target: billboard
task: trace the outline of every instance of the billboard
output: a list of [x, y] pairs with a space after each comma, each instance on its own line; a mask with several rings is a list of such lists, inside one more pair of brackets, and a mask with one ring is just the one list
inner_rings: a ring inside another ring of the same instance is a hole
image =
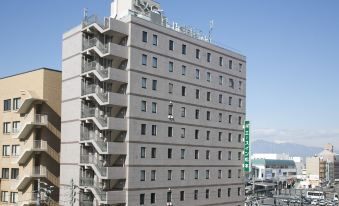
[[244, 162], [243, 164], [245, 173], [246, 172], [250, 172], [251, 168], [250, 163], [250, 123], [249, 121], [245, 121], [244, 130]]

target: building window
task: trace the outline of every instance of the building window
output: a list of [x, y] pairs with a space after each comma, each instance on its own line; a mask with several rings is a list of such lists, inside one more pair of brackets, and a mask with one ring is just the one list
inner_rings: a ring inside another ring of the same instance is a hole
[[206, 175], [205, 173], [206, 177], [204, 178], [209, 179], [210, 177], [210, 171], [208, 170], [205, 171]]
[[231, 195], [231, 188], [228, 188], [228, 192], [227, 193], [229, 198]]
[[4, 106], [3, 110], [6, 111], [10, 111], [11, 109], [11, 105], [12, 107], [11, 103], [11, 99], [7, 99], [5, 100], [4, 101]]
[[185, 149], [181, 149], [181, 159], [185, 159]]
[[181, 107], [181, 117], [185, 117], [186, 115], [186, 111], [185, 107]]
[[172, 193], [173, 192], [169, 191], [167, 193], [167, 202], [172, 202]]
[[242, 135], [240, 133], [238, 136], [238, 143], [241, 143], [242, 141]]
[[156, 57], [153, 57], [152, 60], [152, 66], [153, 68], [157, 68], [158, 64], [158, 62]]
[[199, 116], [200, 112], [197, 108], [195, 111], [195, 119], [199, 119]]
[[8, 202], [9, 200], [9, 192], [5, 191], [1, 191], [1, 201], [4, 202]]
[[20, 108], [21, 104], [21, 98], [14, 98], [13, 101], [13, 110], [18, 110]]
[[210, 194], [209, 189], [206, 189], [205, 194], [205, 198], [208, 199], [209, 199], [209, 192]]
[[221, 76], [219, 76], [219, 85], [223, 85], [223, 77]]
[[232, 178], [232, 170], [230, 168], [228, 171], [228, 178]]
[[153, 35], [153, 41], [152, 42], [154, 46], [157, 46], [158, 44], [158, 36], [154, 34]]
[[218, 135], [218, 141], [222, 141], [222, 132], [219, 132]]
[[145, 147], [141, 147], [141, 152], [140, 156], [141, 158], [145, 158], [145, 155], [146, 151], [145, 153], [146, 148]]
[[229, 81], [229, 87], [233, 89], [234, 89], [234, 80], [230, 78]]
[[221, 179], [222, 177], [222, 170], [218, 170], [218, 179]]
[[147, 102], [145, 101], [141, 101], [141, 110], [142, 112], [146, 112], [147, 108], [146, 110], [147, 106]]
[[10, 203], [17, 203], [18, 201], [18, 193], [16, 192], [11, 192], [10, 195]]
[[200, 79], [200, 70], [199, 69], [195, 69], [195, 77], [196, 79]]
[[174, 41], [173, 40], [169, 40], [169, 50], [173, 51], [174, 49]]
[[187, 46], [184, 44], [182, 44], [182, 54], [185, 55], [186, 55], [187, 51]]
[[210, 140], [210, 131], [208, 131], [210, 130], [206, 131], [206, 140]]
[[142, 42], [145, 42], [145, 44], [148, 40], [148, 35], [146, 31], [143, 31], [142, 34]]
[[151, 193], [151, 204], [154, 204], [156, 201], [156, 194], [155, 193]]
[[185, 128], [181, 128], [181, 138], [185, 138]]
[[232, 142], [232, 133], [228, 133], [228, 142]]
[[171, 102], [168, 107], [168, 115], [173, 115], [173, 105]]
[[223, 66], [223, 57], [219, 57], [219, 66]]
[[157, 80], [152, 80], [152, 90], [157, 90]]
[[218, 188], [218, 196], [217, 194], [218, 198], [221, 198], [221, 190], [222, 189]]
[[194, 200], [198, 200], [198, 190], [194, 190]]
[[151, 170], [151, 181], [155, 181], [156, 179], [156, 170]]
[[197, 88], [195, 93], [196, 95], [195, 94], [197, 100], [198, 99], [200, 98], [200, 90], [198, 89]]
[[219, 122], [222, 122], [222, 113], [219, 113]]
[[242, 72], [242, 67], [243, 67], [242, 63], [239, 63], [239, 72]]
[[174, 63], [170, 61], [169, 64], [169, 68], [168, 66], [169, 72], [173, 72], [174, 68]]
[[199, 130], [196, 129], [195, 132], [195, 139], [199, 139]]
[[199, 59], [200, 59], [200, 50], [198, 49], [196, 49], [196, 58]]
[[168, 127], [168, 137], [172, 137], [173, 135], [173, 127]]
[[19, 169], [17, 168], [12, 168], [11, 171], [11, 179], [17, 179], [19, 175]]
[[3, 125], [3, 133], [5, 134], [9, 134], [11, 131], [10, 132], [11, 128], [11, 123], [9, 122], [4, 122]]
[[152, 113], [157, 113], [157, 103], [153, 102], [152, 103]]
[[242, 125], [242, 117], [240, 115], [238, 118], [238, 125]]
[[232, 122], [232, 115], [229, 115], [228, 122], [229, 123], [231, 124]]
[[144, 205], [145, 201], [145, 194], [140, 194], [140, 205]]
[[182, 96], [186, 96], [186, 87], [184, 86], [182, 86], [182, 91], [181, 89], [182, 93], [181, 91], [182, 95]]
[[211, 92], [207, 92], [207, 96], [205, 97], [207, 97], [207, 101], [210, 101], [211, 99]]
[[219, 94], [219, 101], [217, 102], [222, 103], [223, 103], [223, 95], [221, 94]]
[[1, 175], [2, 179], [9, 179], [9, 168], [2, 168], [2, 177]]
[[206, 160], [209, 160], [210, 158], [210, 151], [208, 150], [206, 150]]
[[171, 83], [169, 83], [169, 94], [172, 94], [173, 92], [173, 84]]
[[238, 178], [241, 178], [241, 169], [238, 169]]
[[241, 194], [241, 189], [242, 188], [238, 187], [238, 196], [242, 195]]
[[242, 90], [242, 81], [239, 81], [239, 90]]
[[180, 201], [184, 201], [185, 197], [185, 192], [184, 191], [180, 191]]
[[218, 151], [218, 160], [222, 160], [222, 151]]
[[156, 158], [156, 148], [151, 148], [151, 158]]
[[19, 156], [19, 153], [20, 145], [12, 145], [12, 156]]
[[228, 151], [228, 160], [232, 160], [232, 152], [230, 151]]
[[238, 105], [239, 108], [243, 107], [242, 106], [242, 99], [239, 98]]
[[195, 159], [199, 159], [199, 150], [195, 150]]
[[200, 171], [196, 170], [195, 169], [194, 174], [195, 179], [199, 179], [199, 172]]
[[142, 81], [142, 88], [146, 89], [147, 87], [147, 78], [144, 78], [143, 76]]
[[207, 53], [207, 62], [211, 62], [211, 53]]
[[232, 69], [233, 68], [233, 64], [232, 60], [229, 60], [229, 69]]
[[241, 160], [241, 152], [238, 152], [238, 160]]
[[172, 180], [172, 170], [168, 170], [168, 180]]
[[146, 124], [141, 124], [141, 135], [145, 135], [146, 133]]
[[145, 181], [145, 170], [141, 170], [140, 173], [140, 181]]
[[181, 173], [180, 177], [181, 175], [180, 179], [182, 180], [185, 180], [185, 170], [181, 170], [180, 174]]
[[168, 150], [168, 159], [171, 159], [172, 157], [172, 149], [170, 147]]
[[186, 66], [184, 65], [182, 65], [182, 71], [181, 73], [184, 77], [186, 74]]
[[156, 136], [157, 134], [157, 125], [152, 125], [152, 136]]
[[143, 54], [142, 55], [142, 65], [147, 65], [147, 55]]
[[207, 79], [207, 81], [210, 82], [211, 80], [211, 73], [209, 72], [206, 73]]
[[208, 121], [211, 120], [211, 115], [210, 111], [207, 111], [206, 114], [206, 118]]
[[10, 145], [3, 145], [2, 148], [2, 156], [7, 157], [5, 156], [10, 156]]

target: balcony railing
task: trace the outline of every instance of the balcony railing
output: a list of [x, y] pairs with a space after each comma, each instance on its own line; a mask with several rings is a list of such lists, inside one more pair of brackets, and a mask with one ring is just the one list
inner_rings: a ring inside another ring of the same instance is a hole
[[108, 52], [108, 48], [109, 48], [108, 44], [103, 44], [99, 39], [95, 38], [90, 38], [92, 39], [84, 39], [83, 42], [83, 50], [86, 50], [93, 47], [97, 47], [101, 52], [105, 54], [106, 53]]
[[48, 120], [48, 116], [43, 114], [35, 114], [33, 123], [38, 124], [47, 124]]
[[93, 117], [97, 119], [102, 126], [106, 127], [107, 125], [107, 117], [104, 116], [99, 114], [100, 111], [93, 107], [89, 107], [84, 105], [82, 107], [82, 118], [86, 118]]
[[108, 100], [108, 92], [101, 91], [103, 90], [98, 86], [100, 85], [95, 84], [92, 84], [88, 85], [83, 85], [82, 91], [82, 95], [96, 94], [100, 99], [103, 102], [107, 102]]
[[107, 167], [104, 166], [102, 161], [101, 161], [96, 157], [92, 155], [81, 155], [80, 158], [80, 163], [85, 164], [91, 164], [95, 166], [98, 170], [102, 176], [107, 176]]
[[101, 77], [106, 78], [108, 77], [108, 68], [106, 68], [102, 66], [97, 62], [95, 61], [91, 61], [93, 62], [83, 62], [82, 68], [83, 70], [83, 72], [96, 71], [100, 74]]
[[95, 23], [101, 27], [103, 29], [107, 29], [109, 26], [109, 19], [107, 18], [105, 18], [103, 22], [101, 21], [100, 20], [96, 15], [91, 15], [93, 16], [86, 17], [83, 21], [83, 27], [86, 27], [90, 25]]
[[93, 140], [100, 148], [103, 152], [107, 152], [107, 142], [104, 142], [100, 136], [99, 134], [95, 133], [95, 131], [91, 130], [86, 129], [88, 128], [83, 128], [81, 131], [81, 141], [86, 141]]

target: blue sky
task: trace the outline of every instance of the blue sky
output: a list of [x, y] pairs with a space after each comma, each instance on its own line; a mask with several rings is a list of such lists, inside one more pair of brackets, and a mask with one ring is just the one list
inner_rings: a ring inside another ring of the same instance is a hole
[[[339, 148], [339, 108], [339, 25], [339, 1], [335, 0], [322, 1], [318, 0], [256, 0], [215, 0], [211, 1], [195, 0], [158, 0], [169, 19], [199, 28], [207, 33], [209, 20], [214, 20], [213, 37], [215, 41], [239, 50], [247, 56], [247, 115], [252, 124], [253, 137], [268, 139], [274, 141], [284, 141], [302, 143], [308, 145], [321, 145], [325, 142], [332, 142]], [[90, 13], [96, 13], [103, 17], [109, 15], [110, 0], [61, 0], [55, 1], [33, 0], [28, 3], [24, 1], [14, 0], [3, 0], [1, 4], [0, 21], [2, 26], [0, 34], [0, 61], [0, 77], [40, 67], [48, 67], [61, 70], [61, 34], [81, 22], [83, 8], [87, 7]]]

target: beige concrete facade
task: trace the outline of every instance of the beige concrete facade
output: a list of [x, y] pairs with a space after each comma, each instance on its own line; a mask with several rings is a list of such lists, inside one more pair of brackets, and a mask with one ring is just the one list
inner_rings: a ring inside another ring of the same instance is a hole
[[315, 156], [317, 157], [310, 157], [306, 158], [306, 167], [307, 175], [311, 184], [314, 186], [318, 186], [323, 182], [325, 178], [326, 168], [326, 160], [325, 162], [322, 158]]
[[[0, 106], [1, 110], [0, 121], [0, 139], [1, 155], [0, 159], [1, 175], [1, 182], [0, 186], [1, 194], [1, 205], [31, 205], [36, 203], [37, 198], [38, 180], [40, 180], [42, 188], [46, 187], [44, 183], [49, 186], [54, 187], [49, 199], [52, 206], [57, 204], [59, 197], [59, 163], [60, 141], [61, 83], [61, 72], [44, 68], [35, 70], [7, 77], [0, 79]], [[41, 200], [47, 200], [47, 197], [42, 193]]]

